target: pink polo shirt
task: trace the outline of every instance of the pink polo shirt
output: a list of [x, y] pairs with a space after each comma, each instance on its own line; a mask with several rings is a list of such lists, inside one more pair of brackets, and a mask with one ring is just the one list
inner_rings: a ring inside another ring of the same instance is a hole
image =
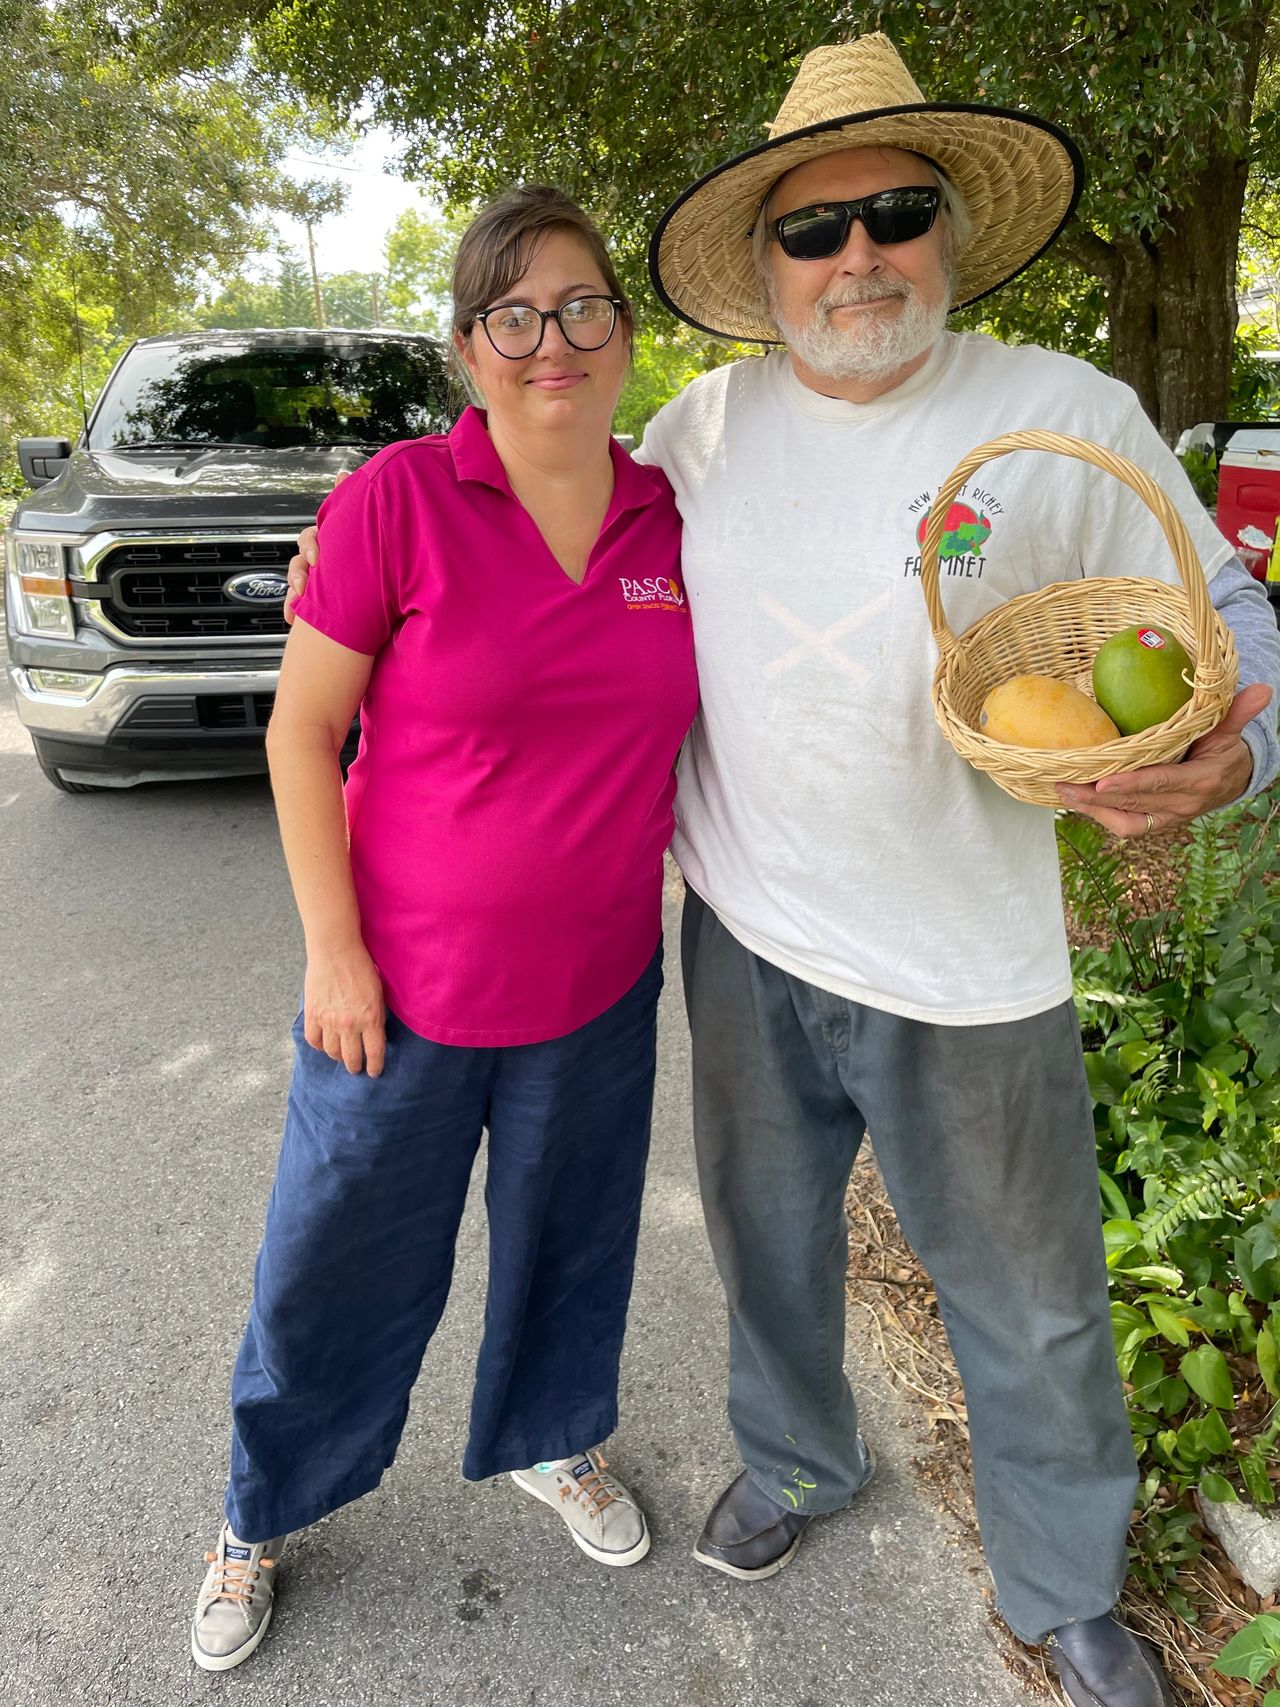
[[435, 1042], [473, 1046], [515, 1045], [559, 1037], [598, 1016], [630, 988], [652, 957], [661, 929], [662, 857], [673, 828], [674, 760], [696, 709], [697, 690], [689, 613], [679, 574], [680, 524], [666, 477], [612, 445], [614, 494], [580, 586], [566, 576], [511, 488], [480, 411], [468, 408], [450, 434], [390, 445], [334, 491], [320, 510], [320, 555], [298, 612], [308, 625], [376, 661], [361, 709], [363, 735], [346, 787], [352, 865], [364, 940], [382, 975], [388, 1005], [412, 1030]]

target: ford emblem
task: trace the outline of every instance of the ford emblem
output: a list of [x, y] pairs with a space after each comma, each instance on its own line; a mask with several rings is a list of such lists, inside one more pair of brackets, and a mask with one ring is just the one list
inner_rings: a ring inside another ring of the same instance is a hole
[[254, 605], [267, 604], [283, 604], [288, 590], [287, 576], [283, 573], [274, 571], [254, 571], [237, 574], [223, 583], [223, 589], [227, 596], [235, 602]]

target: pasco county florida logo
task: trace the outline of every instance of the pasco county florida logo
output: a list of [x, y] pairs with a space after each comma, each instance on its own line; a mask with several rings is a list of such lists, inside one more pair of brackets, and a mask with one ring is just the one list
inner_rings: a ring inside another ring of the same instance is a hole
[[[939, 571], [943, 575], [980, 580], [983, 572], [985, 547], [993, 529], [993, 518], [1003, 514], [1003, 506], [993, 494], [977, 486], [965, 485], [948, 509], [939, 546]], [[921, 571], [921, 549], [930, 515], [933, 493], [923, 492], [908, 507], [908, 513], [916, 522], [914, 541], [916, 549], [904, 559], [904, 576], [919, 575]]]
[[675, 577], [658, 576], [635, 579], [626, 577], [618, 577], [627, 608], [633, 610], [652, 610], [685, 611], [687, 607], [683, 588]]

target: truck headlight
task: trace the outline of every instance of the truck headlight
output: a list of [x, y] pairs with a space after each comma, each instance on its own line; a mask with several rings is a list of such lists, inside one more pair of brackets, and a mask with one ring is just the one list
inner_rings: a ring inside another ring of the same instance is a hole
[[58, 635], [70, 638], [74, 636], [74, 621], [62, 541], [46, 537], [23, 538], [19, 535], [9, 534], [10, 587], [15, 625], [26, 633]]
[[79, 699], [86, 699], [102, 686], [104, 677], [97, 674], [30, 668], [28, 674], [33, 686], [42, 693], [53, 694]]

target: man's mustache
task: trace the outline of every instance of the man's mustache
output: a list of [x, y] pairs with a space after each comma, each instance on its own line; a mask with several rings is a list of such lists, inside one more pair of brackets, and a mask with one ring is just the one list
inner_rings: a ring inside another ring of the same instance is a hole
[[850, 281], [838, 290], [825, 294], [817, 300], [816, 309], [826, 317], [836, 308], [889, 299], [908, 299], [913, 293], [912, 285], [902, 280]]

